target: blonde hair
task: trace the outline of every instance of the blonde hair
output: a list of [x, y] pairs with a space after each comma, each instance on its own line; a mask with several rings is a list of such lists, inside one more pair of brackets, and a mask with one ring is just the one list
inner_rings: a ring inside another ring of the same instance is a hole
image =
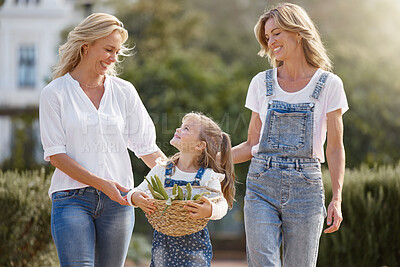
[[[121, 34], [122, 40], [122, 44], [127, 40], [128, 36], [127, 30], [123, 28], [123, 24], [113, 15], [102, 13], [95, 13], [90, 15], [85, 19], [68, 34], [67, 42], [59, 47], [59, 62], [53, 69], [53, 79], [60, 77], [71, 71], [81, 62], [83, 53], [83, 45], [89, 43], [93, 43], [98, 39], [106, 37], [115, 31], [117, 31]], [[119, 55], [127, 56], [130, 49], [123, 45], [122, 45], [119, 51]], [[117, 74], [115, 64], [109, 67], [107, 74], [114, 76]], [[118, 59], [116, 63], [120, 62]]]
[[[225, 179], [221, 182], [222, 192], [230, 208], [232, 208], [235, 197], [235, 178], [233, 160], [231, 150], [231, 143], [229, 135], [221, 130], [220, 126], [210, 118], [198, 112], [192, 112], [187, 114], [183, 117], [182, 122], [189, 120], [193, 120], [201, 123], [199, 138], [201, 142], [202, 140], [207, 144], [199, 157], [197, 162], [198, 166], [202, 166], [204, 168], [211, 168], [216, 172], [225, 174]], [[181, 153], [177, 153], [170, 158], [170, 160], [175, 166], [178, 161]], [[217, 162], [217, 153], [221, 152], [221, 162]]]
[[274, 68], [283, 65], [283, 62], [275, 59], [273, 52], [268, 46], [268, 43], [265, 36], [265, 23], [272, 17], [278, 27], [284, 30], [292, 32], [299, 33], [302, 38], [301, 41], [306, 60], [312, 66], [328, 71], [332, 71], [332, 63], [328, 56], [325, 48], [322, 42], [318, 31], [315, 25], [304, 9], [297, 5], [289, 3], [283, 3], [266, 11], [261, 15], [254, 29], [255, 34], [261, 48], [257, 55], [263, 57], [267, 57]]

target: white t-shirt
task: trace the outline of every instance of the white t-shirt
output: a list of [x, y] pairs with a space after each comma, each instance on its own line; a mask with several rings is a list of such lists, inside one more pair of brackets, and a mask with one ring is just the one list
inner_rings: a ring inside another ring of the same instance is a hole
[[[221, 182], [225, 176], [224, 174], [214, 172], [211, 168], [206, 168], [204, 173], [200, 181], [200, 186], [204, 186], [209, 187], [216, 190], [221, 191]], [[221, 200], [216, 203], [212, 203], [212, 216], [208, 219], [214, 220], [218, 220], [225, 216], [228, 209], [228, 205], [226, 199], [222, 196]], [[164, 185], [165, 178], [166, 162], [159, 158], [156, 161], [157, 164], [150, 171], [146, 177], [150, 178], [152, 176], [157, 175], [160, 179], [163, 185]], [[180, 180], [190, 182], [194, 181], [197, 173], [189, 173], [181, 171], [179, 168], [175, 167], [175, 169], [170, 179], [176, 180]], [[146, 179], [140, 185], [136, 187], [128, 193], [128, 198], [130, 199], [132, 194], [137, 191], [145, 192], [151, 197], [151, 193], [149, 192]]]
[[[148, 155], [159, 150], [156, 144], [155, 127], [142, 102], [136, 90], [132, 84], [119, 78], [106, 75], [104, 85], [105, 90], [98, 111], [77, 82], [69, 74], [62, 77], [55, 79], [41, 91], [39, 113], [41, 138], [44, 151], [44, 160], [50, 161], [50, 156], [61, 153], [65, 153], [90, 172], [100, 177], [117, 182], [128, 188], [133, 188], [133, 175], [131, 163], [127, 148], [131, 150], [138, 156]], [[70, 177], [57, 168], [53, 175], [49, 193], [50, 197], [53, 192], [72, 189], [76, 189], [89, 186]]]
[[[348, 109], [348, 105], [342, 81], [338, 76], [332, 73], [328, 77], [320, 95], [319, 100], [310, 97], [323, 71], [324, 70], [318, 69], [313, 76], [308, 84], [302, 89], [296, 92], [292, 93], [287, 92], [282, 89], [277, 81], [277, 69], [275, 68], [272, 75], [274, 80], [273, 87], [273, 95], [266, 97], [266, 75], [265, 71], [261, 72], [254, 76], [249, 86], [245, 107], [259, 114], [262, 124], [260, 136], [260, 142], [262, 137], [268, 108], [268, 102], [271, 100], [277, 100], [286, 102], [291, 104], [315, 102], [314, 117], [313, 148], [313, 152], [314, 158], [318, 158], [321, 163], [325, 161], [323, 147], [326, 140], [327, 124], [327, 113], [340, 109], [343, 115]], [[252, 156], [258, 152], [259, 144], [252, 147]]]

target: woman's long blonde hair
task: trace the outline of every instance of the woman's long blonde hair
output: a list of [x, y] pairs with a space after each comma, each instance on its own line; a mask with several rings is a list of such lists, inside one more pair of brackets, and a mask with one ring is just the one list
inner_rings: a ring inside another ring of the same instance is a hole
[[313, 66], [328, 71], [332, 71], [332, 63], [327, 54], [325, 47], [324, 47], [317, 29], [313, 22], [304, 9], [297, 5], [289, 3], [283, 3], [266, 11], [261, 15], [254, 29], [255, 34], [261, 48], [258, 54], [262, 57], [267, 57], [274, 68], [281, 66], [283, 62], [275, 59], [273, 52], [269, 49], [265, 34], [265, 23], [271, 18], [273, 19], [278, 27], [284, 30], [292, 32], [299, 33], [301, 37], [302, 46], [304, 51], [305, 57], [308, 63]]
[[[228, 203], [229, 207], [232, 208], [235, 197], [235, 178], [233, 161], [231, 149], [231, 143], [229, 135], [221, 130], [220, 126], [210, 118], [200, 113], [194, 112], [186, 114], [181, 121], [192, 120], [201, 123], [199, 140], [206, 142], [206, 146], [205, 148], [199, 157], [197, 162], [198, 166], [202, 166], [204, 168], [211, 168], [216, 172], [225, 174], [225, 177], [221, 184], [223, 194]], [[179, 159], [181, 153], [177, 153], [170, 158], [170, 160], [175, 166]], [[217, 163], [217, 154], [219, 151], [221, 155], [221, 161]]]
[[[122, 44], [128, 39], [128, 33], [126, 29], [123, 28], [123, 24], [113, 15], [102, 13], [95, 13], [90, 15], [85, 19], [68, 34], [67, 42], [59, 47], [59, 62], [53, 69], [53, 79], [60, 77], [71, 71], [81, 62], [83, 53], [83, 45], [85, 44], [92, 43], [101, 38], [106, 37], [116, 30], [121, 34], [122, 40]], [[119, 54], [124, 56], [128, 55], [129, 48], [123, 45], [122, 45]], [[115, 63], [109, 67], [107, 74], [114, 76], [116, 75]]]

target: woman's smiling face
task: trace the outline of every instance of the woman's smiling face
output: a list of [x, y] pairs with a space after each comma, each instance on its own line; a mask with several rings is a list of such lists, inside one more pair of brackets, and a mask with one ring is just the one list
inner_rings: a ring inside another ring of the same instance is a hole
[[117, 57], [120, 49], [122, 45], [122, 39], [121, 34], [117, 31], [113, 31], [111, 34], [103, 38], [98, 39], [93, 43], [87, 44], [86, 47], [84, 45], [84, 49], [87, 49], [87, 53], [84, 58], [82, 63], [88, 66], [90, 70], [98, 75], [105, 75], [109, 67], [117, 61]]
[[277, 26], [274, 19], [271, 18], [266, 21], [264, 28], [265, 36], [268, 46], [271, 50], [276, 60], [282, 61], [286, 61], [288, 59], [293, 56], [299, 46], [300, 37], [298, 33], [287, 31], [282, 29]]

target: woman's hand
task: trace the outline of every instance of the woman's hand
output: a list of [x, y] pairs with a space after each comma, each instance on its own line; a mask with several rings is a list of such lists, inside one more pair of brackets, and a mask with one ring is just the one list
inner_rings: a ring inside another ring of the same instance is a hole
[[103, 180], [103, 182], [97, 189], [101, 191], [109, 197], [110, 199], [119, 203], [122, 205], [128, 205], [129, 207], [129, 204], [126, 199], [127, 198], [122, 197], [120, 191], [125, 192], [129, 192], [129, 190], [118, 183], [114, 181], [107, 180]]
[[324, 233], [332, 233], [338, 230], [342, 221], [343, 221], [343, 218], [341, 210], [341, 201], [337, 200], [332, 200], [328, 207], [327, 216], [327, 222], [328, 228], [324, 230]]
[[124, 192], [128, 192], [129, 190], [118, 183], [113, 181], [107, 180], [95, 175], [87, 170], [72, 158], [65, 153], [61, 153], [49, 157], [52, 165], [60, 170], [69, 176], [73, 179], [84, 184], [91, 186], [101, 191], [109, 197], [110, 199], [119, 203], [122, 205], [129, 205], [126, 199], [122, 198], [120, 191]]
[[211, 217], [212, 213], [212, 204], [208, 198], [204, 196], [203, 197], [199, 199], [203, 202], [197, 203], [190, 201], [188, 201], [184, 208], [189, 211], [191, 217], [197, 219], [203, 218], [207, 218]]
[[131, 201], [134, 206], [137, 206], [141, 208], [144, 212], [149, 213], [154, 213], [154, 212], [156, 208], [151, 200], [151, 198], [145, 193], [141, 191], [137, 191], [132, 194]]

